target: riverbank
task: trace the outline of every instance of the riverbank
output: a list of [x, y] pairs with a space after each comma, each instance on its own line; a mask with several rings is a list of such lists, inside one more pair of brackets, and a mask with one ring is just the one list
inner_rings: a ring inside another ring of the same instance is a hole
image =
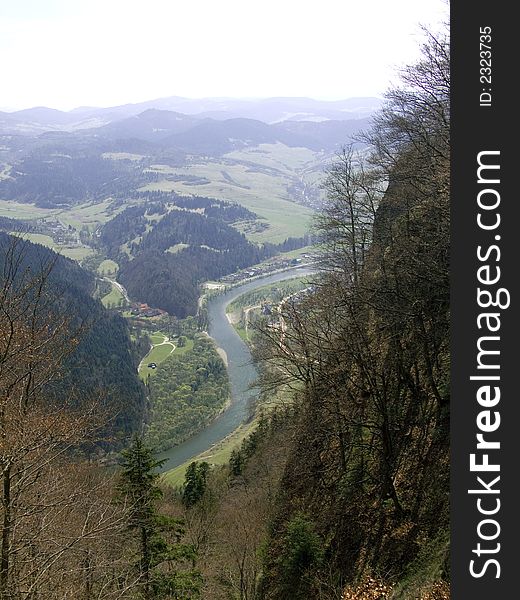
[[175, 352], [156, 369], [156, 373], [149, 383], [149, 389], [151, 406], [150, 419], [146, 431], [146, 439], [151, 446], [166, 451], [176, 444], [181, 444], [209, 426], [214, 419], [229, 407], [230, 389], [227, 371], [223, 362], [218, 356], [213, 342], [208, 336], [196, 335], [193, 341], [193, 347], [191, 351], [178, 354]]
[[251, 434], [257, 425], [256, 418], [254, 421], [239, 426], [225, 438], [207, 450], [194, 457], [175, 468], [166, 472], [162, 476], [163, 483], [172, 487], [181, 487], [184, 481], [187, 468], [190, 463], [194, 461], [201, 462], [207, 462], [212, 466], [221, 466], [228, 464], [232, 451], [240, 446], [243, 440]]

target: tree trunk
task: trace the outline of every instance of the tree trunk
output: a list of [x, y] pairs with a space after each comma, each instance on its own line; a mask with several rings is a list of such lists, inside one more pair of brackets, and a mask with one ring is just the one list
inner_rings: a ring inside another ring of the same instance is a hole
[[141, 550], [142, 554], [141, 567], [142, 573], [144, 580], [144, 596], [146, 600], [152, 600], [153, 597], [150, 584], [150, 578], [151, 560], [149, 547], [148, 540], [148, 532], [146, 527], [141, 527]]
[[0, 557], [0, 598], [3, 600], [9, 598], [9, 581], [11, 532], [12, 526], [11, 497], [11, 466], [9, 465], [3, 470], [3, 494], [2, 501], [4, 512], [2, 527], [1, 554]]

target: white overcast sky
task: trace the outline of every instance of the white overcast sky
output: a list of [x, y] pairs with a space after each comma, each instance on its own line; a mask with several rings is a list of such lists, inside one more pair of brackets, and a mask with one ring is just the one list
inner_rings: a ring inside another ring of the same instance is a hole
[[421, 39], [420, 23], [439, 31], [441, 22], [448, 20], [449, 7], [445, 0], [32, 0], [0, 0], [0, 60], [1, 66], [0, 108], [18, 109], [34, 106], [46, 106], [67, 110], [77, 106], [109, 106], [175, 95], [191, 97], [241, 97], [306, 96], [322, 99], [340, 99], [355, 96], [383, 95], [398, 68], [416, 60]]

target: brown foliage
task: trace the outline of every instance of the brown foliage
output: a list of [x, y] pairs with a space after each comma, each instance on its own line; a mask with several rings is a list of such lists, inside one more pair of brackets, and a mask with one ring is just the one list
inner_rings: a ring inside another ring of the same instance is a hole
[[[347, 586], [343, 593], [342, 600], [392, 600], [393, 586], [371, 577], [366, 577], [360, 584], [353, 586]], [[449, 585], [445, 582], [436, 581], [413, 594], [413, 600], [450, 600], [450, 592]]]
[[[69, 317], [59, 305], [59, 299], [48, 294], [47, 284], [54, 263], [44, 263], [34, 272], [24, 263], [24, 241], [14, 237], [5, 252], [4, 264], [0, 266], [0, 479], [1, 483], [0, 528], [0, 598], [8, 600], [43, 597], [49, 600], [80, 597], [84, 590], [87, 598], [94, 598], [93, 580], [100, 577], [95, 568], [96, 560], [109, 560], [106, 551], [93, 558], [101, 538], [105, 547], [124, 520], [124, 510], [111, 504], [112, 488], [111, 480], [86, 459], [97, 430], [104, 420], [97, 399], [78, 411], [73, 397], [50, 398], [47, 393], [48, 385], [60, 377], [64, 359], [74, 350], [77, 341]], [[103, 570], [103, 578], [111, 578], [110, 571]]]
[[355, 586], [348, 586], [344, 591], [342, 598], [342, 600], [390, 600], [392, 590], [392, 586], [386, 584], [371, 577], [366, 577], [361, 583]]

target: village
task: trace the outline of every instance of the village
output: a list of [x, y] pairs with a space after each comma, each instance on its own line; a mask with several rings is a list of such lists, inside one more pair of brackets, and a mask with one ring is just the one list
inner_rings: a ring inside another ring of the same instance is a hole
[[297, 258], [287, 258], [282, 255], [260, 264], [260, 265], [246, 269], [221, 277], [218, 283], [226, 285], [233, 285], [248, 279], [270, 275], [275, 272], [300, 266], [303, 267], [310, 263], [311, 259], [311, 254], [306, 253]]

